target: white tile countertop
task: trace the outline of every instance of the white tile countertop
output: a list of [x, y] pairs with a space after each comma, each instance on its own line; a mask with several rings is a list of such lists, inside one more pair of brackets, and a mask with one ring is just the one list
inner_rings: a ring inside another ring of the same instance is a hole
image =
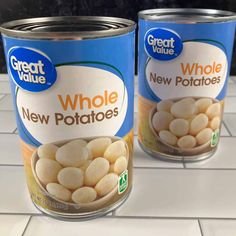
[[[196, 163], [173, 163], [156, 160], [143, 152], [137, 144], [137, 129], [135, 124], [134, 180], [134, 186], [129, 198], [119, 209], [104, 217], [93, 220], [78, 222], [59, 221], [48, 217], [40, 213], [32, 204], [27, 190], [15, 121], [7, 75], [0, 75], [0, 236], [15, 236], [62, 235], [71, 236], [78, 235], [83, 236], [98, 235], [121, 236], [131, 235], [183, 236], [236, 236], [236, 106], [236, 77], [231, 77], [226, 102], [222, 135], [218, 150], [214, 156], [208, 160]], [[137, 92], [135, 98], [135, 123], [137, 116]]]

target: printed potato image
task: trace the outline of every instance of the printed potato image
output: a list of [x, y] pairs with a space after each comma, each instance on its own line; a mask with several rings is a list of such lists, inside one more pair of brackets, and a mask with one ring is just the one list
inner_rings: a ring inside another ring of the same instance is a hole
[[149, 125], [158, 142], [162, 143], [169, 151], [171, 153], [186, 155], [196, 155], [207, 151], [210, 147], [212, 136], [215, 131], [219, 131], [221, 123], [222, 112], [223, 108], [221, 102], [215, 99], [202, 97], [185, 97], [183, 98], [164, 100], [160, 101], [150, 112], [149, 117]]
[[34, 177], [44, 194], [51, 197], [54, 201], [78, 208], [82, 208], [86, 210], [92, 210], [105, 204], [118, 192], [118, 183], [119, 175], [128, 168], [129, 156], [129, 151], [127, 143], [122, 138], [112, 136], [114, 137], [99, 137], [70, 140], [57, 142], [50, 144], [43, 144], [32, 154], [31, 165]]

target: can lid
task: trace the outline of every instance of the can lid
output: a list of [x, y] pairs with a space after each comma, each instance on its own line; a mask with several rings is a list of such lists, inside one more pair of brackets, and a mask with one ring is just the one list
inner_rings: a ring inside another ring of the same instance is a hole
[[190, 24], [193, 23], [204, 23], [219, 22], [232, 21], [236, 20], [236, 13], [228, 11], [217, 10], [211, 9], [207, 9], [187, 8], [164, 8], [160, 9], [151, 9], [140, 11], [138, 14], [141, 19], [156, 21], [167, 22], [174, 22]]
[[136, 27], [135, 22], [127, 19], [112, 17], [88, 16], [66, 16], [64, 17], [48, 17], [32, 18], [12, 21], [2, 24], [0, 28], [2, 34], [9, 36], [22, 38], [39, 39], [76, 39], [97, 38], [120, 35], [133, 31]]

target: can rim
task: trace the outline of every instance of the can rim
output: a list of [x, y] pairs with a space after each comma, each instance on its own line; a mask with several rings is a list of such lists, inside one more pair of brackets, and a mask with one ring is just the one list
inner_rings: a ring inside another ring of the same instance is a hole
[[[136, 24], [134, 21], [127, 19], [115, 17], [91, 16], [58, 16], [56, 17], [46, 17], [30, 18], [11, 21], [1, 24], [0, 29], [1, 33], [7, 36], [20, 38], [37, 39], [58, 39], [56, 40], [65, 39], [71, 40], [76, 39], [89, 39], [107, 37], [120, 35], [128, 33], [136, 29]], [[78, 25], [83, 23], [86, 24], [87, 23], [89, 28], [89, 23], [98, 26], [106, 23], [107, 28], [100, 30], [85, 30], [81, 31], [77, 30], [73, 31], [34, 31], [31, 29], [36, 29], [46, 24], [49, 26], [53, 26], [60, 23], [63, 24], [68, 24], [69, 27], [71, 25], [69, 24]]]
[[[236, 20], [236, 13], [234, 12], [222, 10], [212, 9], [190, 8], [162, 8], [158, 9], [151, 9], [143, 10], [138, 13], [138, 15], [140, 19], [156, 21], [167, 22], [176, 22], [174, 18], [176, 17], [176, 15], [182, 16], [186, 15], [186, 16], [194, 14], [200, 18], [198, 19], [194, 19], [192, 20], [191, 18], [187, 19], [184, 19], [178, 20], [182, 23], [208, 23], [221, 22], [232, 21]], [[163, 19], [161, 19], [162, 16], [166, 16], [168, 15], [173, 15], [173, 19], [169, 20]], [[204, 18], [206, 17], [212, 17], [210, 18]]]

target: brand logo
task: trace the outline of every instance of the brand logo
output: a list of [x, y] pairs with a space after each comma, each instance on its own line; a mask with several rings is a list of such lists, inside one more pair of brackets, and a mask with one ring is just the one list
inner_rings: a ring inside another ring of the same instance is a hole
[[55, 83], [56, 79], [56, 71], [54, 66], [51, 61], [46, 55], [41, 52], [34, 49], [28, 48], [18, 47], [14, 47], [9, 51], [8, 60], [9, 70], [16, 84], [23, 89], [33, 92], [38, 92], [43, 91], [51, 87]]
[[179, 56], [182, 51], [183, 47], [183, 44], [181, 39], [179, 35], [173, 31], [163, 28], [152, 28], [146, 33], [145, 38], [145, 49], [149, 56], [157, 60], [162, 60], [164, 61], [171, 60]]

